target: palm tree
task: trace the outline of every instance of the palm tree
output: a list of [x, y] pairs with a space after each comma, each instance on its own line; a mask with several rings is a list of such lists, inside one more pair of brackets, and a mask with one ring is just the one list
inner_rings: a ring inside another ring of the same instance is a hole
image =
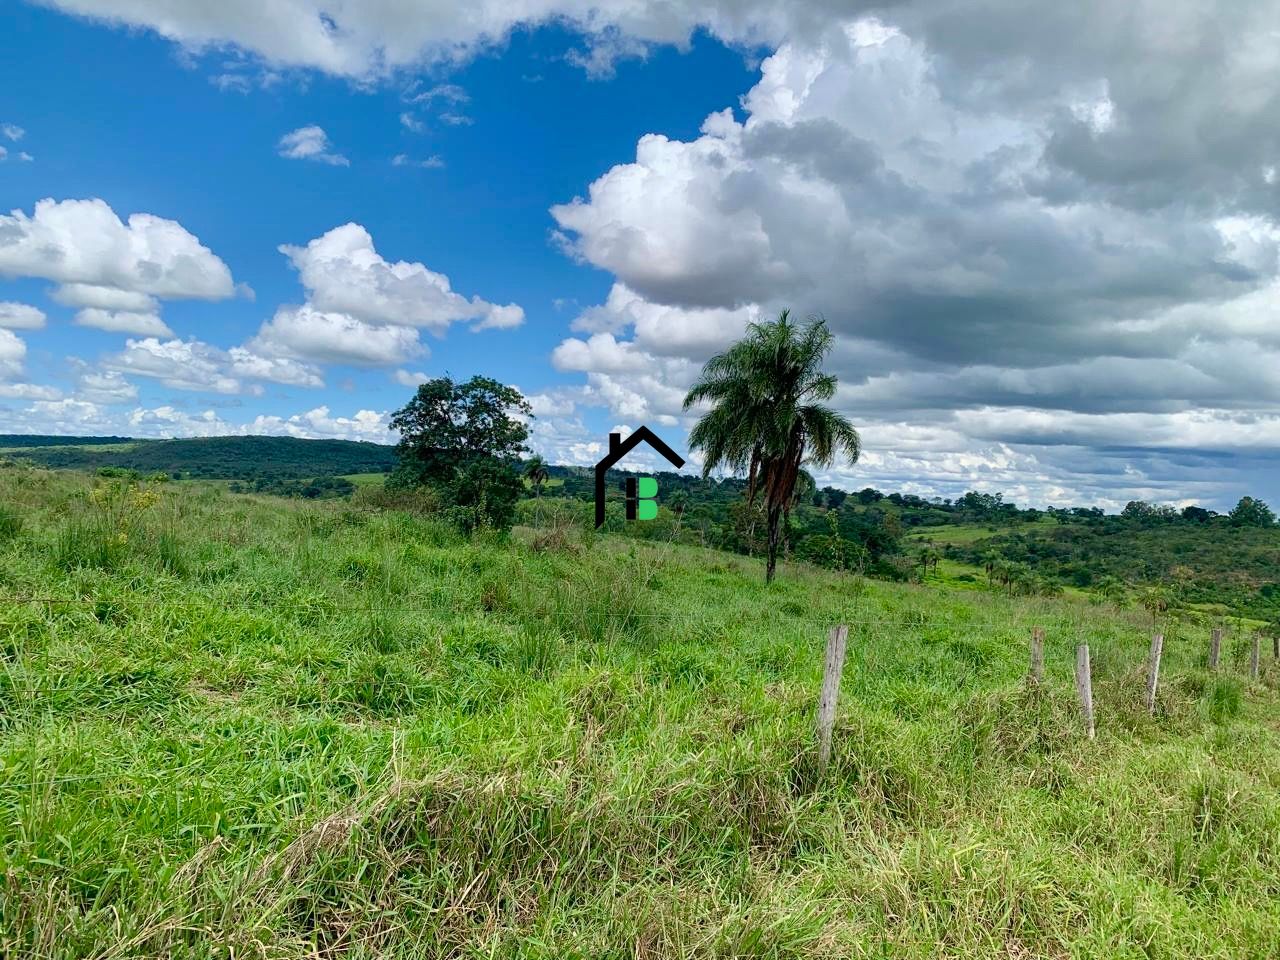
[[1157, 622], [1160, 615], [1168, 612], [1170, 605], [1170, 599], [1168, 591], [1162, 586], [1152, 585], [1143, 590], [1139, 597], [1140, 604], [1151, 614], [1153, 625]]
[[540, 500], [542, 488], [549, 477], [549, 472], [546, 464], [541, 456], [534, 455], [525, 466], [524, 475], [534, 489], [536, 498]]
[[919, 561], [922, 568], [922, 577], [927, 576], [931, 569], [936, 574], [941, 555], [930, 540], [922, 550], [919, 556]]
[[680, 518], [689, 506], [689, 498], [687, 492], [682, 489], [677, 489], [667, 500], [668, 508]]
[[861, 448], [858, 433], [847, 419], [822, 404], [835, 393], [837, 378], [821, 371], [822, 362], [833, 345], [833, 336], [822, 319], [796, 325], [785, 309], [777, 320], [750, 324], [746, 337], [706, 363], [699, 378], [685, 398], [684, 409], [706, 402], [712, 406], [689, 434], [690, 446], [704, 451], [703, 477], [720, 468], [747, 473], [747, 504], [753, 508], [757, 494], [763, 497], [768, 533], [766, 583], [774, 579], [784, 511], [791, 509], [802, 465], [829, 467], [842, 453], [849, 463], [856, 462]]
[[1094, 583], [1094, 592], [1101, 600], [1116, 602], [1123, 601], [1127, 593], [1127, 586], [1124, 581], [1114, 575], [1103, 575]]
[[989, 585], [994, 579], [996, 570], [1002, 564], [1002, 558], [1000, 554], [994, 551], [986, 551], [982, 557], [983, 567], [987, 575]]

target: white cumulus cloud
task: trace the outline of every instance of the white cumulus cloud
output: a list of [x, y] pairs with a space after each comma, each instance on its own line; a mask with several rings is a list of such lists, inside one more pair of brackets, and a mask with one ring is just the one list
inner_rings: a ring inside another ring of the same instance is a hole
[[127, 340], [125, 349], [103, 359], [103, 370], [134, 376], [142, 376], [158, 380], [165, 385], [177, 389], [225, 394], [260, 393], [262, 388], [256, 381], [274, 382], [287, 385], [317, 387], [324, 384], [316, 367], [292, 359], [261, 355], [248, 347], [238, 347], [228, 351], [197, 340], [161, 339], [157, 337]]
[[366, 322], [425, 328], [438, 336], [456, 321], [474, 321], [480, 326], [508, 327], [518, 325], [524, 318], [523, 310], [515, 304], [497, 305], [475, 296], [468, 298], [454, 291], [447, 276], [434, 272], [420, 262], [386, 261], [376, 250], [370, 233], [360, 224], [350, 223], [333, 229], [302, 247], [287, 245], [279, 247], [297, 270], [310, 304], [318, 310], [345, 314]]
[[17, 329], [39, 329], [43, 327], [46, 321], [46, 315], [36, 307], [21, 303], [3, 300], [0, 304], [0, 328]]
[[249, 348], [264, 355], [290, 357], [317, 362], [366, 366], [395, 366], [425, 353], [416, 329], [397, 325], [370, 323], [342, 312], [320, 310], [310, 305], [281, 307], [247, 344]]
[[327, 134], [322, 128], [316, 125], [309, 125], [297, 129], [282, 136], [277, 145], [279, 155], [286, 158], [308, 160], [336, 166], [349, 166], [349, 159], [334, 151]]
[[79, 325], [114, 332], [153, 337], [171, 337], [173, 333], [157, 314], [127, 311], [113, 311], [96, 308], [86, 308], [76, 313], [74, 322]]
[[10, 330], [6, 329], [0, 329], [0, 379], [12, 379], [22, 375], [27, 349], [25, 342]]
[[37, 202], [31, 215], [19, 209], [0, 217], [0, 276], [44, 278], [65, 285], [88, 285], [167, 299], [186, 298], [213, 300], [229, 297], [235, 292], [229, 268], [179, 223], [149, 214], [131, 214], [126, 223], [101, 199], [57, 201], [46, 199]]

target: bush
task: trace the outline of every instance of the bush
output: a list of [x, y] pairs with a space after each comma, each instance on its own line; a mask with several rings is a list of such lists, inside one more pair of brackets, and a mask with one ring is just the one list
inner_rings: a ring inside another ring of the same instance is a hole
[[434, 485], [437, 492], [448, 505], [443, 512], [457, 528], [469, 533], [483, 529], [506, 531], [513, 525], [516, 514], [516, 506], [524, 490], [522, 479], [510, 465], [489, 457], [476, 457], [458, 467], [451, 481]]
[[141, 474], [136, 470], [112, 466], [103, 466], [96, 469], [96, 475], [100, 478], [107, 479], [140, 480]]

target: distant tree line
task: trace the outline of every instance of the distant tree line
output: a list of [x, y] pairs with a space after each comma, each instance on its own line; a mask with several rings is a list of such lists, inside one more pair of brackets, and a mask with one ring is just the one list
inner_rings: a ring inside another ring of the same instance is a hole
[[395, 449], [387, 445], [345, 440], [308, 440], [290, 437], [254, 436], [231, 436], [166, 440], [125, 440], [110, 446], [42, 445], [23, 450], [23, 457], [48, 467], [94, 470], [102, 466], [136, 470], [147, 474], [163, 472], [175, 478], [252, 480], [258, 478], [301, 479], [352, 474], [390, 472], [397, 464]]
[[343, 476], [326, 476], [302, 480], [276, 477], [258, 477], [246, 482], [232, 481], [227, 488], [234, 493], [251, 493], [308, 499], [335, 499], [349, 497], [356, 491], [355, 483]]

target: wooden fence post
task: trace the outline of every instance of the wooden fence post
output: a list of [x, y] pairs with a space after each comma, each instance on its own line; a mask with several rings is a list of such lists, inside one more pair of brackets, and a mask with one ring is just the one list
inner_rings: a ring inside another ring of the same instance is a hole
[[1091, 680], [1091, 669], [1089, 648], [1087, 644], [1081, 644], [1077, 646], [1076, 669], [1076, 683], [1087, 733], [1089, 739], [1095, 739], [1094, 711]]
[[1033, 683], [1039, 683], [1043, 680], [1044, 666], [1044, 641], [1045, 637], [1043, 628], [1037, 626], [1033, 628], [1030, 645], [1030, 654], [1029, 677]]
[[1157, 696], [1159, 673], [1164, 638], [1162, 634], [1157, 633], [1153, 635], [1150, 651], [1146, 700], [1146, 704], [1149, 714], [1154, 715]]
[[1272, 637], [1273, 655], [1273, 659], [1280, 660], [1280, 631]]
[[1219, 665], [1223, 632], [1222, 628], [1213, 628], [1211, 636], [1208, 664], [1209, 670], [1216, 670]]
[[1261, 638], [1259, 633], [1255, 631], [1253, 635], [1250, 659], [1250, 677], [1252, 681], [1256, 681], [1259, 677], [1260, 655], [1260, 642]]
[[848, 625], [838, 625], [830, 629], [826, 645], [823, 680], [818, 712], [819, 766], [824, 772], [827, 767], [831, 756], [833, 730], [837, 709], [841, 676], [846, 653]]

